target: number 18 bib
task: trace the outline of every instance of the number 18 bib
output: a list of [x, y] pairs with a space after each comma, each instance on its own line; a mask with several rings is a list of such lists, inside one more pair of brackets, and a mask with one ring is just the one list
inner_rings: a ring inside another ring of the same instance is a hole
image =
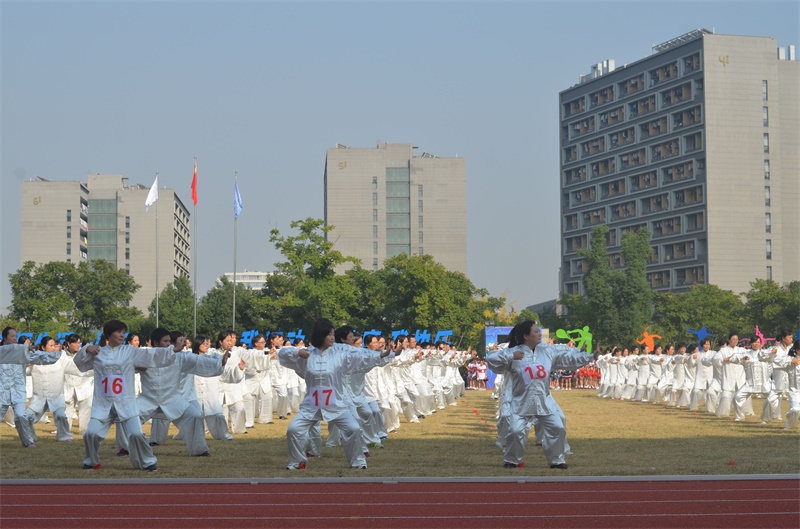
[[526, 386], [530, 384], [533, 380], [542, 379], [547, 379], [549, 375], [544, 365], [538, 364], [531, 364], [523, 367], [522, 373], [523, 381]]

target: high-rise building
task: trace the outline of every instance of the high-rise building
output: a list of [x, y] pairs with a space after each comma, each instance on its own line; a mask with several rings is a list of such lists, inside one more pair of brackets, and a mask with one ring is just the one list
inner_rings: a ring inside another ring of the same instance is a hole
[[696, 30], [654, 47], [652, 55], [617, 69], [613, 60], [598, 63], [579, 83], [560, 93], [560, 143], [562, 236], [560, 293], [584, 294], [582, 279], [587, 264], [577, 252], [589, 245], [592, 228], [604, 224], [610, 229], [606, 239], [612, 269], [624, 267], [621, 251], [622, 235], [643, 225], [652, 232], [652, 252], [646, 272], [652, 289], [682, 291], [696, 284], [710, 284], [739, 293], [748, 290], [753, 279], [766, 278], [782, 283], [800, 279], [800, 168], [799, 71], [794, 46], [779, 50], [775, 38], [711, 34], [706, 30]]
[[376, 148], [349, 148], [340, 144], [327, 151], [325, 171], [325, 223], [335, 228], [327, 235], [339, 252], [360, 259], [365, 270], [377, 270], [385, 259], [404, 253], [411, 255], [428, 254], [451, 271], [467, 272], [466, 211], [466, 165], [464, 157], [446, 158], [427, 153], [415, 154], [412, 144], [378, 144]]
[[131, 304], [145, 312], [157, 293], [178, 276], [190, 276], [190, 255], [191, 241], [189, 212], [175, 192], [165, 188], [159, 188], [157, 202], [146, 211], [145, 202], [150, 188], [140, 184], [128, 185], [127, 178], [121, 175], [96, 174], [88, 176], [88, 182], [36, 180], [22, 183], [21, 246], [21, 261], [34, 261], [41, 264], [51, 261], [64, 261], [76, 263], [94, 259], [103, 259], [132, 276], [141, 287], [134, 295]]

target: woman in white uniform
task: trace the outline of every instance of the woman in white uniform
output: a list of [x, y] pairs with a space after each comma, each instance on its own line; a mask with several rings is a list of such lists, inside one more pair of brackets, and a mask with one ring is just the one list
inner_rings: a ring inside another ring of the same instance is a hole
[[574, 347], [563, 345], [540, 345], [541, 332], [537, 323], [530, 320], [517, 324], [511, 332], [508, 349], [490, 352], [487, 358], [489, 368], [496, 372], [503, 373], [507, 384], [511, 384], [511, 411], [505, 445], [504, 467], [515, 468], [524, 466], [523, 457], [530, 426], [535, 418], [543, 430], [543, 447], [550, 468], [568, 469], [565, 459], [566, 445], [566, 431], [564, 420], [551, 403], [549, 385], [549, 374], [554, 370], [574, 370], [590, 362], [594, 357]]
[[35, 448], [36, 434], [26, 417], [25, 406], [27, 398], [25, 368], [29, 364], [47, 365], [57, 362], [62, 354], [60, 350], [56, 352], [36, 351], [31, 343], [26, 344], [17, 344], [17, 330], [12, 327], [5, 327], [2, 332], [2, 346], [0, 346], [0, 364], [4, 364], [0, 370], [0, 417], [4, 417], [10, 406], [14, 411], [14, 420], [18, 435], [23, 446], [30, 448]]
[[307, 394], [287, 431], [289, 454], [288, 470], [305, 469], [307, 461], [307, 449], [310, 432], [321, 419], [336, 425], [341, 433], [346, 459], [351, 468], [367, 469], [366, 458], [363, 450], [361, 426], [345, 401], [344, 375], [353, 372], [365, 372], [376, 366], [385, 364], [390, 351], [377, 352], [356, 348], [343, 344], [335, 344], [334, 327], [330, 320], [322, 319], [316, 322], [310, 337], [311, 347], [304, 349], [285, 347], [279, 351], [279, 359], [282, 365], [293, 370], [305, 379], [307, 386]]
[[[71, 425], [75, 406], [77, 410], [79, 425], [79, 432], [82, 436], [86, 431], [91, 415], [91, 410], [94, 391], [93, 387], [94, 377], [92, 369], [85, 373], [80, 372], [72, 360], [65, 369], [65, 401], [68, 420]], [[81, 338], [76, 334], [71, 334], [64, 339], [67, 346], [66, 354], [71, 358], [81, 349]]]
[[84, 437], [85, 453], [83, 469], [100, 469], [99, 448], [114, 420], [118, 418], [124, 425], [124, 429], [128, 437], [130, 461], [134, 468], [150, 471], [157, 471], [156, 459], [142, 431], [134, 388], [134, 373], [136, 368], [162, 367], [172, 364], [175, 359], [172, 347], [149, 349], [142, 349], [123, 344], [127, 325], [119, 320], [111, 320], [104, 325], [103, 336], [107, 342], [106, 346], [89, 345], [81, 349], [74, 357], [74, 362], [81, 372], [85, 372], [93, 369], [95, 378], [92, 417]]
[[[33, 387], [33, 394], [25, 414], [31, 426], [40, 420], [47, 409], [53, 414], [56, 427], [56, 441], [73, 442], [73, 437], [70, 431], [70, 425], [65, 410], [64, 384], [65, 378], [65, 371], [68, 365], [72, 363], [72, 357], [62, 353], [56, 363], [45, 365], [36, 365], [32, 367], [31, 372]], [[40, 340], [39, 349], [44, 352], [53, 353], [61, 350], [57, 348], [58, 341], [49, 336], [45, 336]]]

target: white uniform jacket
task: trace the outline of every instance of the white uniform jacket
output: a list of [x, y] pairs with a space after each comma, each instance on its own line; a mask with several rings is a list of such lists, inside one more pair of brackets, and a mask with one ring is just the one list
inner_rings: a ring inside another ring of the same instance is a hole
[[142, 392], [137, 398], [137, 406], [141, 413], [148, 414], [153, 412], [160, 407], [166, 419], [173, 421], [181, 417], [190, 404], [191, 399], [187, 399], [183, 391], [182, 384], [183, 379], [191, 374], [203, 377], [219, 376], [223, 370], [220, 355], [199, 355], [189, 351], [182, 351], [174, 354], [175, 359], [173, 363], [167, 366], [158, 368], [150, 368], [141, 373]]
[[73, 358], [76, 366], [82, 373], [94, 369], [94, 394], [91, 418], [103, 421], [108, 419], [112, 406], [121, 421], [140, 416], [136, 402], [134, 374], [136, 368], [153, 368], [171, 365], [175, 359], [172, 346], [165, 348], [143, 349], [124, 344], [116, 347], [104, 346], [96, 356], [86, 352], [86, 346], [77, 352]]
[[307, 386], [307, 394], [300, 406], [299, 414], [308, 420], [318, 420], [331, 421], [350, 411], [346, 394], [344, 375], [350, 373], [364, 373], [377, 366], [385, 365], [391, 356], [380, 358], [380, 352], [354, 347], [344, 344], [335, 344], [324, 351], [312, 346], [307, 349], [310, 356], [306, 359], [299, 356], [299, 349], [292, 347], [285, 347], [279, 350], [279, 360], [282, 366], [293, 370], [300, 376], [304, 378]]
[[[487, 364], [494, 372], [503, 374], [505, 383], [512, 385], [511, 409], [514, 414], [527, 417], [557, 413], [548, 401], [550, 378], [550, 373], [554, 370], [567, 370], [572, 371], [587, 364], [592, 360], [592, 356], [578, 349], [562, 345], [538, 345], [534, 351], [524, 344], [510, 348], [493, 351], [486, 356]], [[513, 356], [515, 351], [521, 351], [525, 354], [521, 360], [514, 360]]]
[[[78, 369], [74, 362], [70, 360], [65, 369], [65, 386], [64, 391], [68, 401], [74, 396], [78, 402], [83, 401], [93, 396], [94, 378], [93, 370], [82, 372]], [[66, 355], [72, 360], [72, 356]]]
[[32, 367], [31, 374], [33, 385], [33, 395], [28, 406], [29, 408], [37, 413], [42, 413], [46, 404], [50, 411], [53, 411], [65, 408], [65, 398], [64, 394], [65, 382], [65, 370], [69, 364], [73, 364], [72, 359], [68, 354], [62, 354], [56, 363], [45, 365], [37, 365]]
[[41, 365], [54, 364], [62, 355], [62, 351], [48, 352], [38, 350], [30, 351], [26, 344], [10, 344], [0, 346], [0, 365], [0, 381], [0, 405], [10, 405], [27, 402], [26, 379], [26, 365], [31, 363]]

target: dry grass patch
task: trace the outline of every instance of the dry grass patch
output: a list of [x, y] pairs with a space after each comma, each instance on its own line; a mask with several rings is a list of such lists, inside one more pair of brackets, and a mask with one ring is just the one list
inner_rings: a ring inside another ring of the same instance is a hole
[[[160, 470], [155, 474], [133, 471], [127, 458], [115, 457], [113, 427], [101, 450], [102, 470], [82, 471], [83, 444], [76, 430], [74, 444], [54, 442], [53, 425], [35, 425], [40, 439], [35, 450], [21, 447], [15, 429], [0, 423], [0, 479], [47, 479], [213, 478], [418, 477], [499, 476], [520, 475], [543, 476], [762, 474], [800, 474], [800, 432], [781, 430], [782, 421], [764, 425], [752, 416], [744, 423], [641, 403], [620, 402], [594, 398], [593, 391], [575, 390], [554, 394], [568, 418], [568, 436], [574, 455], [568, 456], [569, 471], [550, 470], [540, 449], [529, 443], [525, 469], [502, 469], [502, 451], [495, 446], [495, 403], [488, 392], [468, 392], [457, 407], [449, 407], [415, 424], [402, 423], [402, 427], [385, 442], [385, 449], [373, 449], [367, 470], [347, 469], [342, 447], [325, 449], [322, 458], [311, 460], [306, 471], [290, 472], [284, 469], [288, 461], [285, 433], [289, 420], [269, 425], [259, 425], [229, 442], [208, 440], [212, 458], [188, 458], [183, 441], [174, 441], [155, 449]], [[754, 400], [754, 406], [760, 409], [763, 400]]]

